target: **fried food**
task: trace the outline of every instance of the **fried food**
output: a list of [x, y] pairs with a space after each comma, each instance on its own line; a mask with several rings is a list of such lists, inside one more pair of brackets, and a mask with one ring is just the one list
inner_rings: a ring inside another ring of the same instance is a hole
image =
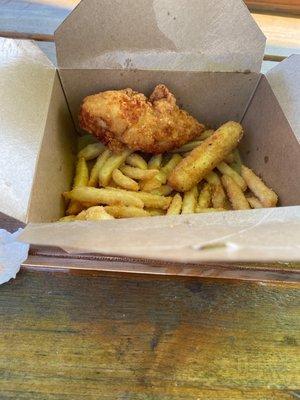
[[95, 205], [103, 204], [106, 205], [121, 205], [134, 206], [140, 208], [144, 208], [144, 202], [140, 198], [133, 196], [133, 192], [129, 192], [124, 190], [111, 188], [109, 189], [99, 189], [91, 187], [77, 187], [69, 192], [65, 192], [64, 195], [65, 198], [77, 201], [82, 203], [86, 202]]
[[103, 187], [108, 186], [109, 183], [111, 179], [114, 169], [118, 169], [125, 161], [131, 152], [131, 151], [127, 149], [118, 154], [114, 154], [110, 156], [99, 171], [99, 182]]
[[221, 179], [226, 191], [230, 201], [234, 210], [245, 210], [250, 209], [250, 206], [242, 190], [241, 189], [231, 177], [227, 175], [223, 175]]
[[125, 175], [132, 179], [140, 180], [144, 180], [151, 179], [160, 172], [158, 170], [142, 169], [135, 167], [125, 165], [120, 167], [120, 169], [124, 175]]
[[92, 168], [89, 181], [88, 186], [95, 187], [97, 187], [99, 184], [99, 176], [100, 170], [101, 170], [108, 159], [112, 154], [110, 150], [108, 149], [106, 149], [103, 153], [99, 155], [96, 162]]
[[199, 208], [201, 209], [210, 208], [212, 203], [212, 189], [210, 184], [206, 183], [201, 190], [198, 198], [198, 202], [196, 207], [197, 209]]
[[[86, 161], [84, 157], [80, 157], [77, 161], [74, 180], [72, 188], [73, 187], [74, 188], [88, 185], [89, 175], [88, 167]], [[78, 214], [83, 208], [81, 204], [75, 201], [71, 200], [66, 211], [66, 214], [69, 215]]]
[[178, 148], [201, 134], [205, 127], [185, 111], [180, 109], [176, 104], [176, 100], [174, 96], [165, 85], [159, 84], [148, 100], [145, 95], [129, 89], [108, 91], [86, 97], [82, 104], [79, 116], [79, 123], [81, 128], [94, 135], [114, 152], [120, 152], [127, 147], [148, 153], [158, 154]]
[[140, 208], [129, 206], [105, 206], [105, 211], [112, 216], [116, 218], [132, 218], [143, 217], [147, 217], [151, 216], [150, 213]]
[[197, 185], [190, 190], [184, 193], [183, 201], [182, 206], [182, 214], [194, 213], [196, 208], [198, 193]]
[[96, 142], [98, 143], [93, 143], [89, 144], [79, 151], [78, 156], [78, 158], [82, 158], [82, 157], [87, 161], [97, 158], [105, 149], [105, 147], [102, 143]]
[[[146, 161], [143, 158], [143, 157], [138, 154], [134, 153], [128, 156], [126, 160], [126, 164], [128, 164], [132, 166], [132, 167], [136, 167], [141, 169], [143, 170], [147, 170], [148, 168], [148, 166]], [[153, 168], [154, 170], [155, 169], [157, 168]], [[150, 169], [152, 169], [152, 168], [149, 168]]]
[[148, 168], [151, 169], [160, 169], [162, 162], [162, 154], [160, 154], [152, 156], [148, 163]]
[[247, 200], [251, 207], [251, 208], [256, 209], [263, 208], [263, 206], [261, 202], [255, 197], [253, 196], [249, 196], [251, 197], [247, 197]]
[[173, 198], [169, 207], [167, 211], [167, 215], [178, 215], [181, 213], [182, 205], [182, 198], [180, 194], [178, 192]]
[[223, 174], [230, 176], [242, 190], [243, 191], [245, 191], [247, 189], [247, 185], [244, 179], [233, 169], [227, 164], [224, 162], [222, 162], [217, 165], [217, 169]]
[[169, 176], [168, 183], [174, 189], [181, 192], [188, 191], [198, 183], [222, 161], [226, 155], [230, 153], [237, 145], [243, 134], [242, 126], [238, 123], [230, 121], [223, 125], [209, 137], [203, 141], [201, 145], [196, 148], [185, 158], [179, 163]]
[[250, 169], [243, 165], [242, 165], [241, 169], [241, 173], [249, 188], [265, 207], [275, 207], [278, 201], [278, 197], [276, 193], [265, 185], [263, 181]]
[[113, 172], [112, 177], [114, 182], [119, 186], [124, 189], [128, 190], [137, 191], [139, 190], [139, 184], [129, 177], [123, 174], [119, 169], [115, 169]]

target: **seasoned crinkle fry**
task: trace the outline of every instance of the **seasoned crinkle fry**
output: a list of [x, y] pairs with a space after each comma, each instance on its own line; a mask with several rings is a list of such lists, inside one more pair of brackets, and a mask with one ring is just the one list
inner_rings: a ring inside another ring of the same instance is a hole
[[194, 213], [196, 208], [197, 202], [198, 192], [197, 185], [190, 190], [184, 193], [183, 201], [182, 206], [182, 214]]
[[162, 154], [158, 154], [151, 157], [148, 163], [148, 168], [151, 169], [160, 169], [162, 162]]
[[84, 148], [90, 144], [99, 143], [99, 141], [93, 136], [89, 134], [81, 136], [78, 137], [77, 146], [78, 153]]
[[178, 215], [181, 213], [182, 203], [182, 198], [180, 194], [178, 192], [173, 198], [169, 207], [167, 211], [167, 215]]
[[114, 154], [107, 159], [107, 160], [99, 172], [99, 181], [103, 187], [108, 185], [114, 170], [119, 168], [125, 161], [126, 159], [132, 152], [131, 150], [125, 150], [118, 154]]
[[[83, 157], [80, 157], [77, 161], [75, 175], [74, 179], [73, 188], [85, 186], [89, 185], [88, 184], [89, 176], [88, 167], [86, 161]], [[75, 201], [70, 201], [69, 205], [66, 211], [66, 214], [69, 215], [78, 214], [83, 208], [81, 204]]]
[[121, 165], [120, 169], [124, 175], [128, 176], [130, 178], [138, 180], [144, 180], [151, 179], [160, 172], [157, 170], [146, 170], [130, 166], [126, 165], [122, 166]]
[[115, 169], [113, 172], [112, 177], [115, 183], [122, 188], [128, 190], [137, 191], [139, 190], [139, 186], [137, 182], [127, 176], [124, 175], [119, 169]]
[[224, 162], [222, 162], [217, 165], [217, 169], [224, 175], [227, 175], [231, 177], [242, 190], [243, 191], [245, 191], [247, 189], [247, 185], [244, 179], [234, 170], [228, 165]]
[[178, 154], [174, 154], [168, 162], [164, 165], [156, 176], [149, 180], [146, 180], [142, 185], [142, 190], [147, 191], [151, 191], [160, 187], [161, 185], [166, 183], [168, 177], [172, 171], [176, 166], [182, 159], [182, 157]]
[[150, 215], [151, 216], [161, 216], [166, 214], [164, 210], [160, 209], [150, 208], [145, 208], [145, 209]]
[[88, 210], [83, 210], [76, 218], [76, 220], [95, 221], [104, 220], [109, 220], [114, 219], [114, 217], [106, 212], [105, 208], [101, 206], [94, 206], [87, 209]]
[[65, 198], [81, 202], [85, 202], [90, 203], [96, 205], [100, 204], [113, 205], [123, 205], [134, 206], [139, 208], [143, 208], [144, 204], [141, 198], [134, 196], [135, 192], [129, 192], [124, 190], [111, 188], [109, 189], [100, 189], [89, 187], [78, 187], [69, 192], [64, 193]]
[[78, 158], [83, 157], [87, 161], [97, 158], [105, 149], [105, 147], [102, 143], [98, 142], [97, 143], [93, 143], [88, 145], [81, 150], [78, 154]]
[[187, 143], [178, 149], [172, 151], [171, 153], [185, 153], [190, 151], [199, 146], [199, 145], [203, 142], [199, 140], [195, 140]]
[[168, 196], [172, 193], [173, 189], [169, 186], [167, 185], [163, 185], [157, 189], [152, 190], [151, 193], [154, 194], [162, 196]]
[[179, 163], [169, 176], [168, 183], [171, 186], [176, 190], [183, 192], [190, 190], [193, 187], [199, 182], [221, 162], [227, 154], [231, 152], [237, 145], [242, 136], [243, 132], [242, 126], [238, 123], [234, 122], [228, 122], [220, 127], [214, 134], [202, 142], [202, 144], [195, 149], [185, 158]]
[[[128, 164], [134, 167], [140, 168], [140, 169], [144, 170], [148, 169], [148, 167], [147, 163], [143, 158], [143, 157], [135, 153], [133, 153], [128, 156], [126, 160], [126, 164]], [[154, 167], [153, 169], [155, 169]]]
[[238, 210], [243, 210], [250, 209], [249, 203], [248, 202], [242, 190], [241, 189], [231, 177], [227, 175], [223, 175], [221, 179], [233, 208], [233, 209]]
[[128, 191], [120, 189], [110, 188], [110, 187], [106, 190], [117, 191], [120, 193], [127, 193], [136, 198], [141, 200], [144, 203], [145, 207], [152, 208], [167, 209], [172, 199], [172, 197], [166, 197], [153, 194], [141, 191], [137, 192]]
[[143, 209], [135, 207], [129, 206], [106, 206], [105, 208], [106, 212], [116, 218], [129, 218], [144, 217], [148, 217], [152, 215]]
[[203, 131], [200, 135], [200, 136], [197, 137], [197, 140], [204, 140], [211, 136], [212, 136], [212, 135], [214, 132], [214, 130], [207, 130]]
[[263, 208], [263, 206], [261, 202], [255, 197], [249, 196], [251, 197], [247, 197], [247, 201], [248, 201], [251, 207], [251, 208], [256, 209]]
[[227, 198], [220, 179], [218, 175], [214, 172], [212, 171], [206, 176], [206, 180], [211, 186], [212, 204], [214, 208], [226, 208], [226, 206]]
[[210, 184], [206, 183], [203, 187], [199, 195], [198, 199], [197, 208], [204, 208], [202, 209], [210, 208], [212, 203], [211, 187]]
[[76, 220], [76, 215], [67, 215], [69, 216], [65, 216], [59, 219], [58, 222], [72, 222]]
[[241, 173], [249, 188], [265, 207], [275, 207], [278, 201], [278, 197], [274, 191], [267, 187], [261, 179], [250, 169], [243, 165], [242, 165], [241, 169]]
[[88, 186], [94, 187], [98, 186], [99, 182], [99, 173], [103, 166], [111, 155], [112, 154], [110, 150], [108, 149], [106, 149], [103, 153], [98, 156], [97, 160], [92, 169], [90, 175]]
[[229, 153], [224, 159], [224, 161], [228, 164], [230, 164], [234, 162], [235, 161], [235, 157], [233, 152], [231, 153]]

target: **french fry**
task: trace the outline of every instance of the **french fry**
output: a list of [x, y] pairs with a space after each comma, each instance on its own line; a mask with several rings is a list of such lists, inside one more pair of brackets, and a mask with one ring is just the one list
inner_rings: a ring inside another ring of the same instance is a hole
[[240, 154], [238, 149], [236, 149], [232, 152], [234, 159], [232, 163], [230, 163], [230, 167], [236, 171], [237, 173], [241, 175], [241, 170], [242, 162]]
[[197, 185], [190, 190], [184, 193], [183, 201], [182, 206], [182, 214], [194, 213], [197, 204], [198, 190]]
[[65, 216], [59, 219], [58, 222], [72, 222], [76, 220], [76, 215], [67, 215], [69, 216]]
[[245, 181], [237, 172], [224, 162], [222, 162], [217, 165], [217, 169], [224, 175], [227, 175], [231, 177], [242, 190], [243, 191], [245, 191], [247, 189], [247, 185]]
[[130, 192], [125, 190], [112, 188], [108, 189], [101, 189], [90, 187], [79, 187], [75, 188], [69, 192], [65, 192], [63, 196], [67, 199], [73, 200], [81, 202], [86, 202], [95, 205], [103, 204], [108, 205], [121, 205], [134, 206], [139, 208], [143, 208], [144, 204], [141, 198], [132, 194], [136, 194], [139, 192]]
[[182, 198], [180, 194], [178, 192], [173, 198], [169, 207], [167, 211], [167, 215], [178, 215], [181, 213], [182, 205]]
[[130, 178], [138, 180], [149, 180], [159, 173], [159, 171], [158, 170], [154, 170], [146, 169], [146, 170], [126, 165], [120, 167], [120, 169], [122, 173]]
[[149, 216], [160, 216], [165, 215], [165, 211], [161, 209], [147, 208], [144, 209], [151, 215]]
[[242, 165], [241, 169], [241, 173], [249, 188], [265, 207], [275, 207], [278, 201], [278, 197], [276, 193], [265, 185], [263, 181], [250, 169], [243, 165]]
[[224, 163], [225, 162], [228, 164], [230, 164], [234, 162], [235, 161], [235, 157], [233, 152], [229, 153], [224, 159]]
[[128, 164], [134, 167], [140, 168], [140, 169], [144, 170], [148, 169], [148, 167], [147, 163], [143, 158], [143, 157], [138, 154], [134, 153], [128, 156], [126, 160], [126, 164]]
[[128, 149], [123, 151], [119, 154], [114, 154], [110, 156], [102, 167], [99, 171], [99, 181], [102, 186], [107, 186], [112, 176], [113, 170], [117, 169], [124, 163], [126, 159], [132, 151]]
[[[84, 157], [80, 157], [77, 161], [74, 180], [73, 184], [73, 188], [85, 186], [87, 186], [89, 178], [88, 166]], [[71, 200], [66, 211], [66, 215], [71, 215], [78, 214], [83, 208], [81, 204], [77, 202]]]
[[161, 169], [152, 179], [145, 180], [144, 182], [141, 182], [141, 189], [147, 192], [151, 192], [153, 190], [157, 189], [162, 185], [166, 183], [167, 179], [171, 172], [182, 159], [182, 157], [178, 154], [174, 154], [169, 160]]
[[216, 212], [227, 211], [226, 209], [222, 208], [202, 208], [196, 207], [196, 213], [207, 213]]
[[200, 136], [197, 137], [197, 140], [201, 140], [201, 141], [206, 139], [210, 137], [214, 132], [214, 130], [207, 130], [203, 131], [200, 135]]
[[248, 201], [251, 207], [251, 208], [256, 209], [263, 208], [263, 206], [261, 202], [255, 197], [253, 196], [249, 197], [247, 197], [247, 201]]
[[78, 153], [84, 148], [88, 145], [90, 144], [97, 143], [99, 142], [95, 136], [88, 134], [86, 135], [80, 136], [78, 137], [77, 146], [77, 151]]
[[191, 154], [182, 160], [171, 173], [168, 179], [168, 184], [174, 189], [178, 191], [184, 192], [189, 190], [196, 185], [223, 160], [225, 156], [233, 150], [237, 145], [243, 134], [242, 126], [238, 123], [230, 121], [223, 125], [208, 138], [203, 141], [201, 145], [194, 149]]
[[83, 210], [76, 218], [76, 220], [95, 221], [102, 220], [110, 220], [115, 218], [112, 215], [108, 214], [103, 206], [94, 206], [87, 209], [88, 210]]
[[131, 218], [144, 217], [148, 217], [152, 215], [143, 209], [135, 207], [129, 206], [106, 206], [105, 208], [106, 212], [116, 218]]
[[209, 183], [205, 183], [199, 195], [198, 199], [197, 208], [203, 209], [210, 208], [212, 203], [211, 185]]
[[108, 187], [107, 190], [116, 191], [117, 191], [121, 194], [122, 193], [129, 194], [137, 199], [139, 199], [144, 203], [145, 207], [150, 208], [157, 208], [162, 209], [164, 210], [168, 208], [170, 203], [172, 199], [172, 197], [166, 197], [140, 191], [136, 192], [128, 191], [121, 189], [112, 188]]
[[150, 193], [162, 196], [168, 196], [172, 193], [173, 189], [169, 186], [167, 185], [163, 185], [156, 189], [152, 190]]
[[242, 190], [241, 189], [231, 177], [227, 175], [223, 175], [221, 179], [226, 191], [230, 201], [234, 210], [245, 210], [250, 209], [249, 203], [248, 202]]
[[203, 142], [199, 140], [195, 140], [187, 143], [179, 148], [175, 150], [171, 151], [171, 153], [185, 153], [190, 151], [199, 146], [199, 145]]
[[158, 154], [151, 157], [148, 163], [148, 168], [151, 169], [160, 169], [162, 162], [162, 154]]
[[99, 172], [108, 159], [111, 155], [112, 154], [110, 150], [109, 149], [105, 149], [103, 153], [98, 156], [97, 160], [91, 170], [90, 177], [88, 184], [88, 186], [95, 187], [97, 187], [99, 182]]
[[212, 170], [205, 178], [205, 179], [211, 186], [212, 204], [214, 208], [226, 208], [227, 198], [220, 179], [218, 175], [214, 172]]
[[113, 172], [112, 177], [114, 182], [120, 187], [127, 190], [137, 191], [139, 190], [139, 186], [137, 182], [136, 182], [132, 179], [122, 173], [119, 169], [115, 169]]
[[105, 149], [105, 147], [102, 143], [98, 142], [96, 143], [92, 143], [83, 148], [78, 154], [78, 158], [84, 157], [83, 158], [87, 161], [97, 158]]

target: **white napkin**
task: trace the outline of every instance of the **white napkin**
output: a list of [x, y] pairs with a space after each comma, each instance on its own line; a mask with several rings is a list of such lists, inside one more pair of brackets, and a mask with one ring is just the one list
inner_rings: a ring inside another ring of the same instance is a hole
[[10, 280], [11, 278], [15, 278], [17, 273], [19, 270], [22, 262], [24, 262], [27, 258], [29, 249], [29, 245], [24, 243], [18, 242], [17, 238], [22, 231], [22, 228], [12, 234], [7, 231], [3, 229], [0, 229], [0, 285]]

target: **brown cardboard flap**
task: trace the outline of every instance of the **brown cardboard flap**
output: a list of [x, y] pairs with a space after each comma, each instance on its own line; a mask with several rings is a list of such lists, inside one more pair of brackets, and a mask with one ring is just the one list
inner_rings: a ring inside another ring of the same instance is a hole
[[284, 113], [292, 128], [299, 142], [300, 142], [300, 54], [295, 54], [283, 61], [271, 70], [267, 72], [266, 76]]
[[245, 71], [260, 72], [265, 46], [265, 38], [243, 2], [239, 0], [117, 0], [83, 0], [55, 32], [58, 66], [64, 68], [127, 68], [203, 71]]
[[255, 173], [262, 177], [268, 186], [274, 189], [279, 196], [280, 204], [284, 206], [300, 205], [300, 187], [299, 183], [300, 175], [300, 146], [265, 76], [262, 77], [245, 115], [242, 121], [245, 133], [240, 145], [242, 156], [244, 163], [253, 169]]
[[28, 41], [15, 40], [0, 38], [0, 90], [1, 96], [0, 119], [0, 146], [1, 150], [0, 163], [0, 212], [24, 222], [26, 218], [36, 163], [44, 131], [55, 71], [54, 67], [38, 47]]
[[208, 126], [216, 127], [229, 120], [241, 120], [262, 75], [255, 73], [222, 73], [145, 70], [125, 70], [77, 69], [61, 69], [59, 73], [74, 122], [77, 126], [80, 106], [84, 97], [97, 92], [115, 89], [122, 89], [129, 87], [149, 96], [157, 84], [164, 83], [175, 96], [178, 104]]
[[29, 224], [21, 236], [21, 240], [35, 245], [50, 245], [63, 248], [71, 253], [85, 253], [85, 252], [163, 260], [183, 263], [187, 262], [246, 261], [300, 261], [300, 207], [283, 207], [279, 208], [244, 211], [230, 211], [214, 214], [195, 214], [172, 217], [156, 217], [141, 219], [110, 220], [98, 222], [84, 222], [45, 224]]

